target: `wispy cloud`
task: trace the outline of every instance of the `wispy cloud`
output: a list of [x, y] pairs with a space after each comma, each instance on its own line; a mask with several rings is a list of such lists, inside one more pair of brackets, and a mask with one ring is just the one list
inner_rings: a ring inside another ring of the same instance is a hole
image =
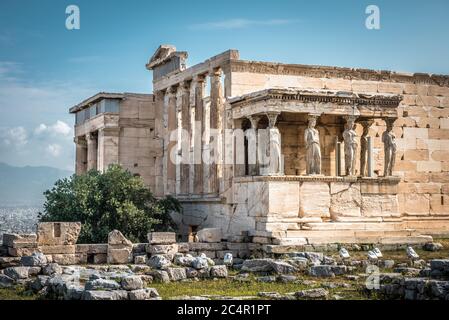
[[72, 134], [72, 129], [66, 122], [59, 120], [58, 120], [52, 125], [47, 125], [43, 123], [42, 122], [39, 126], [35, 128], [34, 133], [38, 135], [45, 133], [49, 133], [54, 135], [71, 136]]
[[239, 29], [258, 26], [275, 26], [286, 25], [296, 23], [300, 20], [292, 19], [276, 19], [260, 20], [256, 20], [241, 18], [233, 18], [235, 19], [230, 19], [218, 21], [214, 21], [203, 23], [190, 25], [189, 28], [194, 29]]
[[54, 157], [58, 157], [61, 153], [62, 148], [61, 147], [59, 144], [51, 144], [47, 146], [46, 150], [50, 155]]
[[15, 148], [23, 146], [27, 144], [28, 142], [28, 136], [27, 132], [25, 128], [21, 126], [17, 126], [19, 127], [7, 128], [0, 128], [0, 137], [3, 143], [7, 146], [11, 146]]
[[28, 77], [29, 73], [25, 65], [12, 61], [0, 61], [0, 110], [4, 117], [0, 116], [0, 161], [16, 165], [47, 165], [62, 168], [73, 167], [74, 160], [73, 127], [73, 116], [66, 111], [69, 107], [98, 91], [98, 89], [77, 81], [36, 81]]

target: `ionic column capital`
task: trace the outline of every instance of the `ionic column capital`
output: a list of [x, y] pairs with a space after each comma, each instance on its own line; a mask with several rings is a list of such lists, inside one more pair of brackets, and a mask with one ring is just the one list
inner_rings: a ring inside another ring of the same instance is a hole
[[84, 136], [78, 136], [74, 138], [74, 143], [78, 145], [85, 146], [87, 145], [86, 137]]
[[166, 89], [165, 95], [170, 98], [175, 97], [177, 92], [177, 86], [171, 86]]
[[91, 140], [97, 139], [98, 133], [97, 131], [93, 132], [90, 132], [85, 135], [87, 136], [85, 136], [87, 141], [89, 142]]
[[223, 73], [221, 68], [219, 67], [217, 68], [215, 68], [209, 71], [209, 76], [214, 77], [221, 77], [222, 73]]

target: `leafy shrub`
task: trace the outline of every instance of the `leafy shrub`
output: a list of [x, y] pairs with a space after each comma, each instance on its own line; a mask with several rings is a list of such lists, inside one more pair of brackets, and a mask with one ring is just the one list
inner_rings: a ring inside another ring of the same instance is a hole
[[180, 211], [180, 203], [172, 197], [168, 197], [161, 199], [156, 199], [140, 177], [135, 177], [128, 171], [123, 169], [118, 165], [112, 165], [103, 173], [93, 170], [81, 175], [72, 175], [71, 177], [58, 180], [52, 189], [44, 192], [45, 200], [43, 212], [39, 213], [39, 221], [79, 221], [83, 224], [78, 243], [102, 243], [107, 242], [108, 233], [114, 229], [120, 230], [127, 238], [134, 242], [147, 242], [146, 238], [149, 231], [173, 231], [176, 227], [170, 216], [171, 211]]

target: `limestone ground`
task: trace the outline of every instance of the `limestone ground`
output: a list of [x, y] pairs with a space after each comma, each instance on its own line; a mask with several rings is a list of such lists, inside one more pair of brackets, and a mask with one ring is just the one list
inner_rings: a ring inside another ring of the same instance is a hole
[[[202, 280], [186, 282], [152, 283], [148, 286], [158, 289], [157, 290], [163, 299], [174, 299], [189, 296], [202, 296], [210, 299], [239, 298], [263, 299], [257, 294], [261, 292], [275, 292], [282, 294], [308, 289], [319, 288], [323, 288], [329, 291], [328, 299], [347, 299], [351, 300], [370, 299], [378, 299], [377, 295], [369, 295], [369, 293], [365, 288], [365, 277], [363, 268], [360, 268], [353, 274], [361, 276], [358, 280], [350, 280], [343, 276], [332, 278], [318, 278], [309, 276], [302, 273], [297, 275], [297, 281], [288, 283], [274, 282], [264, 282], [258, 281], [254, 275], [250, 275], [246, 281], [238, 281], [231, 279]], [[0, 300], [24, 300], [37, 299], [36, 295], [29, 294], [22, 286], [14, 289], [0, 289]], [[449, 258], [449, 239], [435, 239], [444, 245], [444, 249], [436, 252], [431, 252], [418, 249], [416, 250], [422, 259], [427, 260], [441, 258]], [[398, 263], [409, 262], [404, 250], [398, 250], [396, 251], [383, 251], [384, 259], [391, 259]], [[366, 252], [361, 251], [359, 252], [351, 252], [351, 258], [354, 260], [360, 259], [361, 260], [366, 259]], [[337, 257], [338, 253], [327, 253], [328, 256]], [[380, 272], [390, 272], [393, 270], [381, 269]], [[237, 271], [231, 271], [229, 275], [236, 275]]]

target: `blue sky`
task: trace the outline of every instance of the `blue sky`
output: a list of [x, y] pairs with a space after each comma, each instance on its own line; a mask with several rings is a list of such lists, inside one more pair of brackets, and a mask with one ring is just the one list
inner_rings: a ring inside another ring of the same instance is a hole
[[[449, 2], [445, 0], [411, 1], [368, 1], [358, 0], [326, 1], [322, 0], [306, 1], [232, 1], [125, 1], [1, 0], [0, 5], [0, 153], [0, 161], [15, 165], [45, 165], [73, 169], [74, 149], [72, 135], [73, 117], [66, 112], [70, 106], [99, 91], [136, 92], [151, 93], [151, 73], [145, 69], [145, 64], [159, 44], [168, 43], [189, 52], [188, 64], [192, 65], [230, 48], [238, 49], [242, 59], [383, 69], [402, 71], [449, 74]], [[81, 30], [65, 29], [66, 7], [72, 4], [80, 6]], [[380, 30], [368, 30], [365, 26], [365, 8], [372, 3], [380, 8]]]

